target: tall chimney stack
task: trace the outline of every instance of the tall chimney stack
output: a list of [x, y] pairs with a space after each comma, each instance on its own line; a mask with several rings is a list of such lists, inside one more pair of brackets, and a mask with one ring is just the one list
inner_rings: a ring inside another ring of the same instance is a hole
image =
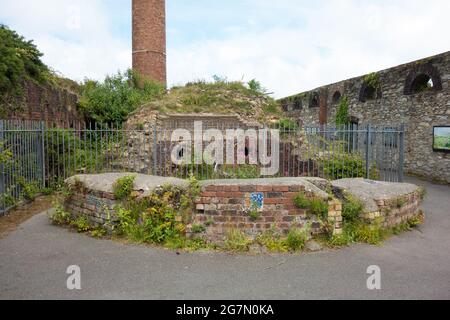
[[132, 60], [133, 69], [143, 76], [157, 81], [167, 86], [166, 63], [166, 33], [165, 10], [165, 0], [132, 0], [132, 41], [133, 53]]

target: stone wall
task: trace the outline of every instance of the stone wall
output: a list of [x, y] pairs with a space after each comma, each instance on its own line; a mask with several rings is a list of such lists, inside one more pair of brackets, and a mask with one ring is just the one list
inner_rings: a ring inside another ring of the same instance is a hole
[[411, 219], [417, 217], [422, 213], [421, 204], [424, 190], [415, 185], [403, 183], [390, 183], [360, 179], [344, 179], [331, 182], [334, 192], [338, 197], [342, 198], [349, 195], [363, 204], [364, 208], [361, 218], [369, 224], [373, 224], [377, 222], [381, 223], [383, 228], [392, 228], [406, 222]]
[[[405, 167], [407, 172], [445, 182], [450, 183], [450, 154], [446, 153], [433, 151], [433, 126], [450, 125], [450, 51], [443, 54], [416, 61], [378, 72], [372, 75], [361, 76], [322, 87], [303, 93], [279, 100], [288, 117], [298, 120], [302, 125], [316, 125], [323, 124], [334, 125], [341, 97], [346, 96], [349, 102], [349, 115], [352, 121], [362, 126], [369, 124], [391, 126], [402, 124], [406, 125]], [[434, 87], [426, 89], [426, 85], [430, 79]], [[373, 89], [373, 82], [377, 83]]]
[[76, 94], [72, 93], [65, 89], [53, 87], [49, 85], [41, 85], [27, 80], [24, 84], [24, 93], [20, 98], [10, 101], [6, 97], [2, 97], [0, 104], [0, 108], [4, 109], [0, 113], [0, 118], [11, 120], [19, 120], [42, 121], [62, 127], [67, 127], [69, 124], [78, 126], [84, 122], [83, 118], [77, 111], [77, 104], [78, 98]]

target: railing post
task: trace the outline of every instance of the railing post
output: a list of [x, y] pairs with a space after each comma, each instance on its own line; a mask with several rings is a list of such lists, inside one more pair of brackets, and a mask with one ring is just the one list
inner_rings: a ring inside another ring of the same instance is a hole
[[42, 173], [42, 187], [45, 188], [46, 176], [46, 163], [45, 158], [46, 160], [45, 151], [45, 125], [44, 121], [41, 121], [40, 127], [41, 131], [41, 151], [40, 155], [41, 155]]
[[367, 125], [366, 138], [366, 156], [365, 154], [366, 162], [366, 179], [369, 179], [370, 177], [370, 164], [371, 158], [370, 154], [371, 150], [371, 125], [369, 124]]
[[403, 123], [400, 127], [399, 138], [399, 161], [398, 174], [398, 178], [399, 182], [404, 182], [404, 157], [405, 159], [404, 152], [404, 148], [405, 130], [405, 126]]
[[[4, 195], [6, 194], [5, 185], [4, 166], [3, 162], [0, 162], [0, 195]], [[4, 124], [3, 120], [0, 120], [0, 158], [5, 146], [3, 145], [5, 140], [4, 137]], [[6, 205], [4, 197], [2, 196], [0, 199], [0, 214], [1, 216], [6, 208]]]
[[152, 173], [154, 176], [157, 175], [157, 129], [156, 124], [155, 122], [153, 129], [153, 148], [152, 152], [153, 156], [153, 171]]

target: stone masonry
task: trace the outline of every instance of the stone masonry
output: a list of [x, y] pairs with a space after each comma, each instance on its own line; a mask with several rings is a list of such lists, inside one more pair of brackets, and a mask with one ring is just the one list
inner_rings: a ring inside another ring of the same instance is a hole
[[[369, 79], [372, 77], [367, 75], [346, 80], [279, 100], [288, 117], [298, 120], [305, 125], [316, 125], [323, 124], [334, 125], [341, 97], [347, 96], [349, 103], [349, 115], [352, 122], [362, 126], [369, 124], [389, 126], [406, 124], [405, 166], [407, 172], [440, 181], [450, 183], [450, 154], [446, 153], [433, 151], [433, 126], [441, 126], [450, 125], [450, 52], [445, 53], [378, 72], [372, 75], [377, 81], [376, 89], [371, 87]], [[433, 87], [426, 89], [431, 81]]]

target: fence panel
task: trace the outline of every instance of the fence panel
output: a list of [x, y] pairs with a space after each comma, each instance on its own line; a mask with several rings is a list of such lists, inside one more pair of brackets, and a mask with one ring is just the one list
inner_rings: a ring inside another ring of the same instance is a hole
[[[76, 174], [91, 174], [109, 172], [128, 172], [188, 178], [192, 175], [199, 179], [245, 179], [262, 177], [261, 169], [270, 165], [261, 165], [262, 154], [272, 158], [278, 155], [279, 165], [273, 177], [320, 177], [328, 179], [363, 178], [395, 182], [403, 180], [404, 144], [404, 127], [368, 126], [351, 125], [339, 127], [300, 127], [293, 122], [263, 127], [246, 127], [231, 123], [209, 123], [203, 127], [223, 136], [223, 161], [206, 163], [202, 153], [199, 158], [203, 161], [196, 162], [195, 149], [207, 150], [216, 139], [197, 142], [194, 123], [188, 123], [184, 129], [185, 136], [172, 140], [176, 127], [170, 123], [154, 126], [145, 125], [137, 128], [125, 128], [119, 125], [67, 125], [63, 127], [28, 121], [0, 121], [0, 215], [35, 189], [60, 187], [65, 179]], [[273, 141], [269, 130], [277, 130], [279, 139]], [[226, 140], [229, 133], [235, 134], [234, 139]], [[227, 148], [233, 150], [232, 155], [227, 157]], [[256, 155], [257, 162], [251, 162], [251, 155]], [[185, 160], [175, 164], [172, 158]], [[260, 135], [264, 128], [268, 130], [266, 135]]]

